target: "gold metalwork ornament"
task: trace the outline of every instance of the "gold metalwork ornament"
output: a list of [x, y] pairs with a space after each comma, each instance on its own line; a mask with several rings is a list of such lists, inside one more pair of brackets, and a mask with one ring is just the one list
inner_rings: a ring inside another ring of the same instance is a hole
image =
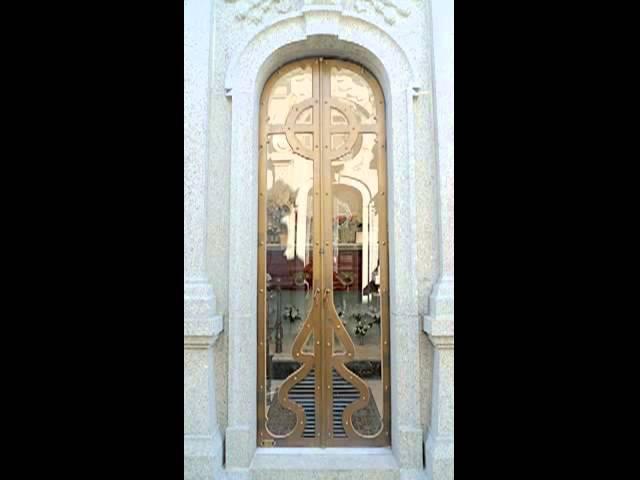
[[[260, 104], [264, 113], [261, 116], [259, 138], [264, 139], [267, 149], [261, 143], [259, 150], [260, 211], [259, 211], [259, 238], [267, 238], [266, 206], [263, 197], [268, 188], [267, 155], [275, 146], [270, 137], [283, 134], [293, 154], [313, 162], [313, 237], [325, 242], [329, 254], [323, 255], [324, 249], [312, 249], [312, 304], [290, 350], [301, 366], [279, 385], [276, 398], [269, 401], [279, 403], [281, 407], [295, 414], [295, 427], [286, 435], [275, 435], [267, 429], [267, 392], [273, 388], [262, 384], [267, 378], [268, 336], [267, 336], [267, 242], [259, 241], [258, 288], [258, 344], [267, 343], [267, 348], [261, 348], [258, 355], [258, 446], [385, 446], [390, 444], [390, 396], [389, 307], [386, 295], [381, 295], [380, 315], [381, 347], [381, 383], [384, 385], [381, 416], [382, 426], [376, 434], [364, 435], [353, 428], [353, 414], [368, 406], [371, 399], [369, 385], [346, 365], [354, 359], [356, 348], [346, 328], [342, 328], [334, 301], [334, 256], [328, 247], [333, 234], [333, 164], [340, 165], [356, 157], [363, 145], [364, 135], [374, 135], [383, 149], [372, 151], [377, 161], [378, 191], [385, 197], [386, 180], [384, 95], [374, 77], [362, 67], [348, 62], [321, 58], [303, 60], [284, 66], [267, 81]], [[272, 124], [272, 115], [267, 110], [274, 94], [275, 83], [297, 69], [312, 70], [312, 97], [291, 104], [282, 125]], [[371, 118], [376, 124], [364, 124], [344, 98], [332, 93], [332, 71], [358, 73], [373, 93], [370, 103], [378, 108]], [[315, 372], [315, 430], [311, 436], [304, 436], [306, 415], [301, 405], [289, 399], [290, 389], [307, 378], [312, 370]], [[360, 395], [344, 409], [340, 424], [344, 424], [344, 439], [334, 435], [332, 391], [333, 373], [346, 380]], [[382, 242], [385, 245], [388, 236], [386, 202], [375, 202], [379, 228], [377, 241], [369, 239], [370, 246]], [[380, 294], [388, 292], [388, 249], [379, 247], [379, 279]], [[333, 336], [342, 345], [343, 351], [339, 352], [318, 347], [311, 353], [303, 349], [313, 333], [316, 346], [324, 342], [331, 348]], [[332, 126], [330, 113], [337, 110], [347, 121]], [[331, 135], [342, 135], [343, 141], [337, 148], [330, 148]], [[301, 141], [299, 135], [311, 135], [313, 149]], [[302, 115], [311, 110], [311, 123], [301, 121]], [[319, 302], [320, 292], [323, 292], [323, 302]], [[321, 201], [318, 197], [324, 191]]]

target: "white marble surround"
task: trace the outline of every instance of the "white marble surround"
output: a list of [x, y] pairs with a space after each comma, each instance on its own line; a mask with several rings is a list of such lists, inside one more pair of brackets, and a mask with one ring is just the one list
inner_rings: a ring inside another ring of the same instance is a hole
[[[388, 131], [392, 413], [392, 448], [379, 460], [384, 467], [375, 478], [407, 478], [453, 479], [453, 0], [198, 0], [185, 0], [185, 470], [185, 479], [254, 478], [284, 478], [276, 468], [277, 455], [260, 456], [256, 446], [256, 346], [258, 99], [266, 79], [281, 65], [308, 56], [341, 57], [366, 66], [378, 79], [385, 93]], [[373, 477], [356, 465], [366, 452], [352, 449], [354, 453], [341, 458], [345, 478]], [[331, 449], [321, 453], [327, 460], [327, 475], [331, 475]], [[432, 348], [425, 348], [419, 337], [427, 333]], [[320, 472], [307, 471], [309, 478], [324, 478]], [[427, 376], [416, 366], [431, 365]], [[294, 456], [317, 455], [309, 450]], [[303, 469], [293, 476], [306, 477]]]

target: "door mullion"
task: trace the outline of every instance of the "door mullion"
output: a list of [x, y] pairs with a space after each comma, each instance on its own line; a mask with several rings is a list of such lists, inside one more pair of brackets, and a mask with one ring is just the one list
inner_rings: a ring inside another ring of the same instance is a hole
[[322, 302], [323, 280], [323, 270], [321, 250], [322, 246], [322, 210], [321, 195], [322, 189], [321, 148], [321, 111], [320, 104], [321, 85], [320, 78], [321, 72], [319, 60], [315, 59], [312, 64], [313, 96], [315, 105], [313, 109], [314, 153], [314, 178], [313, 182], [314, 196], [313, 210], [314, 214], [314, 234], [313, 257], [314, 273], [313, 278], [314, 284], [314, 301], [319, 305], [314, 307], [316, 313], [314, 329], [314, 338], [315, 365], [316, 373], [315, 377], [316, 395], [316, 437], [313, 444], [317, 446], [323, 446], [324, 430], [324, 406], [326, 393], [324, 389], [324, 358], [322, 346], [323, 312]]
[[324, 446], [331, 446], [333, 437], [333, 417], [332, 413], [333, 405], [332, 375], [333, 337], [328, 317], [333, 287], [333, 253], [332, 230], [331, 171], [329, 151], [331, 146], [330, 129], [329, 131], [330, 115], [328, 103], [330, 95], [330, 72], [325, 61], [320, 58], [321, 108], [321, 131], [322, 141], [321, 158], [322, 180], [322, 216], [323, 228], [322, 243], [324, 251], [323, 260], [323, 303], [322, 307], [323, 317], [322, 321], [323, 337], [322, 347], [325, 354], [323, 359], [324, 377], [324, 389], [326, 393], [326, 400], [323, 406], [325, 430]]
[[324, 77], [323, 58], [318, 58], [318, 99], [319, 105], [318, 109], [319, 117], [318, 127], [319, 133], [319, 154], [318, 171], [321, 189], [320, 187], [319, 215], [321, 228], [319, 237], [321, 256], [320, 255], [321, 291], [321, 298], [320, 321], [319, 327], [320, 335], [320, 346], [322, 369], [320, 377], [322, 396], [322, 402], [320, 406], [321, 440], [321, 447], [326, 447], [328, 435], [327, 424], [327, 406], [329, 401], [330, 395], [326, 380], [327, 358], [325, 345], [326, 341], [326, 336], [325, 325], [326, 321], [325, 300], [326, 281], [325, 274], [326, 267], [325, 260], [327, 253], [325, 238], [325, 190], [326, 186], [324, 176], [323, 156], [325, 139], [323, 98], [324, 82], [323, 75]]

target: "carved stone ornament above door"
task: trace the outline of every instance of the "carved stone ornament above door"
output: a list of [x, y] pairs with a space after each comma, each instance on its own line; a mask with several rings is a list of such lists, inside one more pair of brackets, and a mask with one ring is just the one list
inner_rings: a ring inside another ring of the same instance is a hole
[[273, 12], [285, 14], [295, 10], [301, 9], [305, 6], [322, 5], [330, 5], [335, 6], [344, 11], [353, 11], [358, 13], [375, 12], [381, 15], [387, 24], [394, 25], [402, 17], [408, 17], [411, 11], [407, 4], [408, 0], [225, 0], [226, 3], [238, 5], [235, 18], [240, 21], [246, 21], [255, 24], [261, 23], [263, 16], [268, 13]]

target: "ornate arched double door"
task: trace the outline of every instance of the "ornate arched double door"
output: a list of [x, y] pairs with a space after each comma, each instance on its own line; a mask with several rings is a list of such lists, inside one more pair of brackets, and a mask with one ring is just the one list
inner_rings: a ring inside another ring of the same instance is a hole
[[260, 103], [259, 229], [258, 250], [258, 446], [384, 446], [390, 444], [389, 317], [385, 132], [384, 98], [376, 79], [361, 66], [339, 60], [312, 58], [285, 65], [267, 81]]

